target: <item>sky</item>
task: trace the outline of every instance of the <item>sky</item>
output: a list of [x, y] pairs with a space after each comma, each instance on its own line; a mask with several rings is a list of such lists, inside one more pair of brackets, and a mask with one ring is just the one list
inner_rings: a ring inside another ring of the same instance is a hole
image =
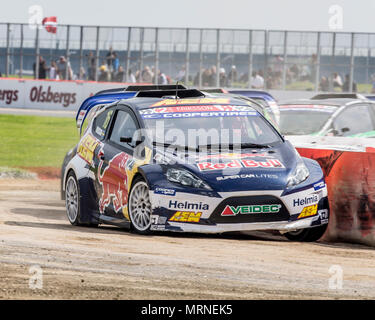
[[0, 22], [17, 22], [28, 23], [34, 16], [28, 11], [35, 5], [39, 6], [44, 17], [57, 16], [59, 24], [115, 26], [177, 27], [208, 28], [262, 29], [275, 30], [332, 31], [355, 32], [375, 32], [375, 0], [369, 0], [264, 0], [232, 0], [228, 1], [218, 0], [130, 0], [92, 0], [88, 1], [76, 0], [14, 0], [6, 1], [6, 5], [2, 6], [0, 13]]

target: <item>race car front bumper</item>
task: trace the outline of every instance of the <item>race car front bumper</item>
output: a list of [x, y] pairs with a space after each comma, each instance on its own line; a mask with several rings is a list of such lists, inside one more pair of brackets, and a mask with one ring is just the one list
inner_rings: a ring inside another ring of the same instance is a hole
[[282, 190], [254, 191], [248, 191], [221, 193], [216, 197], [212, 197], [196, 194], [180, 192], [170, 189], [165, 189], [161, 192], [154, 190], [150, 192], [153, 209], [151, 230], [208, 233], [218, 233], [238, 231], [267, 230], [278, 230], [282, 232], [294, 231], [300, 229], [316, 227], [328, 223], [329, 209], [326, 184], [322, 181], [303, 189], [288, 193]]

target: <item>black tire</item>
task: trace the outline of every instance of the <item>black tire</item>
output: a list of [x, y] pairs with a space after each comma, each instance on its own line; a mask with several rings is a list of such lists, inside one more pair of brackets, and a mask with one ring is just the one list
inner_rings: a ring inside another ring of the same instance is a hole
[[[137, 192], [141, 188], [147, 188], [147, 192], [149, 192], [148, 186], [145, 180], [140, 176], [135, 178], [132, 184], [131, 191], [130, 189], [128, 200], [128, 212], [131, 225], [131, 230], [138, 234], [147, 235], [153, 232], [150, 231], [151, 225], [151, 214], [152, 212], [151, 205], [149, 198], [144, 198], [144, 204], [138, 204], [144, 207], [142, 208], [136, 205], [132, 202], [136, 200], [132, 197], [136, 194], [133, 192]], [[147, 219], [147, 214], [149, 219], [149, 223], [144, 223], [144, 227], [141, 226], [142, 220], [138, 220], [137, 218], [140, 213], [145, 216], [145, 219]], [[149, 210], [149, 214], [145, 211]]]
[[318, 240], [322, 237], [325, 232], [327, 228], [328, 224], [327, 224], [322, 225], [317, 227], [309, 228], [298, 230], [295, 232], [289, 232], [284, 234], [285, 237], [292, 241], [305, 242], [313, 242]]
[[[98, 223], [81, 223], [81, 214], [80, 191], [79, 184], [76, 177], [74, 172], [70, 171], [66, 179], [65, 188], [65, 204], [67, 212], [67, 216], [70, 223], [75, 226], [98, 227]], [[68, 185], [70, 184], [69, 188], [74, 188], [76, 189], [75, 193], [73, 190], [68, 191]], [[75, 213], [71, 212], [73, 206], [76, 206]]]

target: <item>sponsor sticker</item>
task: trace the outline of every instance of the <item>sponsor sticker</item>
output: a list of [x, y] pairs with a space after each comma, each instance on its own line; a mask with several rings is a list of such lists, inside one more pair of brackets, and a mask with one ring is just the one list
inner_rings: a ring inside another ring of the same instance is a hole
[[197, 203], [193, 203], [188, 201], [182, 202], [176, 200], [174, 201], [170, 200], [169, 203], [168, 208], [175, 209], [195, 210], [209, 210], [209, 205], [201, 202]]
[[140, 110], [141, 115], [142, 114], [165, 113], [169, 113], [192, 112], [198, 112], [221, 111], [253, 111], [255, 110], [248, 106], [225, 105], [194, 105], [192, 106], [175, 106], [171, 107], [153, 108], [146, 109]]
[[309, 206], [308, 206], [304, 208], [300, 214], [297, 219], [305, 218], [308, 217], [313, 216], [317, 214], [317, 204]]
[[171, 99], [165, 99], [161, 101], [159, 101], [152, 105], [152, 107], [163, 106], [183, 105], [210, 104], [225, 104], [229, 103], [230, 100], [227, 98], [203, 98], [199, 99], [183, 99], [179, 100]]
[[301, 198], [293, 199], [293, 206], [295, 207], [300, 206], [311, 205], [319, 201], [319, 199], [318, 195], [314, 194], [313, 194], [303, 198]]
[[212, 155], [200, 156], [198, 159], [199, 162], [206, 160], [211, 160], [230, 159], [237, 159], [254, 158], [258, 157], [262, 158], [267, 157], [267, 158], [271, 158], [269, 154], [263, 153], [225, 153], [221, 154], [216, 154]]
[[319, 210], [318, 213], [320, 217], [321, 221], [321, 224], [325, 224], [328, 223], [329, 215], [328, 209], [321, 209], [323, 210]]
[[177, 211], [169, 220], [169, 221], [182, 222], [191, 222], [198, 223], [200, 220], [202, 213], [203, 212], [185, 211]]
[[95, 149], [99, 143], [99, 141], [91, 135], [90, 134], [85, 137], [84, 137], [82, 141], [79, 145], [77, 150], [77, 154], [83, 159], [90, 164], [92, 163], [93, 158]]
[[143, 114], [141, 115], [143, 119], [158, 119], [191, 118], [196, 118], [219, 117], [237, 117], [258, 116], [259, 114], [255, 111], [215, 111], [213, 112], [188, 112], [164, 113], [156, 114], [158, 113], [148, 114]]
[[235, 206], [231, 206], [227, 205], [224, 209], [221, 214], [221, 216], [235, 216], [238, 214], [252, 214], [273, 213], [277, 213], [281, 210], [281, 205], [277, 204], [270, 204], [266, 205], [251, 205]]
[[249, 179], [253, 178], [262, 179], [277, 179], [278, 177], [278, 175], [272, 174], [238, 174], [240, 175], [235, 175], [221, 176], [216, 178], [217, 181], [233, 180], [238, 179]]
[[151, 222], [153, 225], [157, 225], [159, 224], [164, 225], [166, 223], [167, 219], [166, 217], [157, 215], [152, 215], [151, 218]]
[[322, 182], [319, 182], [315, 184], [314, 185], [314, 190], [317, 191], [323, 189], [326, 185], [324, 181], [320, 181]]
[[81, 110], [79, 113], [77, 120], [77, 124], [79, 128], [80, 126], [81, 128], [82, 122], [86, 114], [86, 111], [85, 110]]
[[157, 187], [156, 189], [155, 187], [154, 193], [157, 194], [167, 195], [171, 196], [175, 196], [176, 192], [175, 190], [166, 188]]
[[275, 159], [263, 159], [262, 161], [254, 160], [249, 160], [243, 159], [245, 160], [234, 160], [227, 162], [222, 163], [202, 162], [197, 164], [200, 171], [206, 171], [221, 170], [235, 168], [243, 168], [241, 167], [248, 168], [285, 168], [283, 164], [279, 160]]

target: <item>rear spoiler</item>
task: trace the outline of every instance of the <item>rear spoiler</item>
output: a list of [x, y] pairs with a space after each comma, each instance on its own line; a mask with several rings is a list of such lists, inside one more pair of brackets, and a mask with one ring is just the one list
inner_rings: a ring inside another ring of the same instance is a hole
[[103, 90], [96, 93], [95, 95], [105, 94], [110, 93], [119, 93], [127, 91], [133, 91], [137, 92], [140, 91], [161, 90], [181, 90], [186, 89], [188, 88], [183, 85], [180, 84], [176, 85], [130, 85], [126, 87], [120, 88], [116, 88]]
[[124, 99], [128, 99], [134, 97], [137, 92], [119, 92], [115, 93], [112, 93], [96, 95], [90, 97], [85, 100], [81, 105], [77, 113], [76, 118], [76, 123], [81, 135], [81, 128], [90, 110], [94, 107], [100, 104], [107, 104]]

